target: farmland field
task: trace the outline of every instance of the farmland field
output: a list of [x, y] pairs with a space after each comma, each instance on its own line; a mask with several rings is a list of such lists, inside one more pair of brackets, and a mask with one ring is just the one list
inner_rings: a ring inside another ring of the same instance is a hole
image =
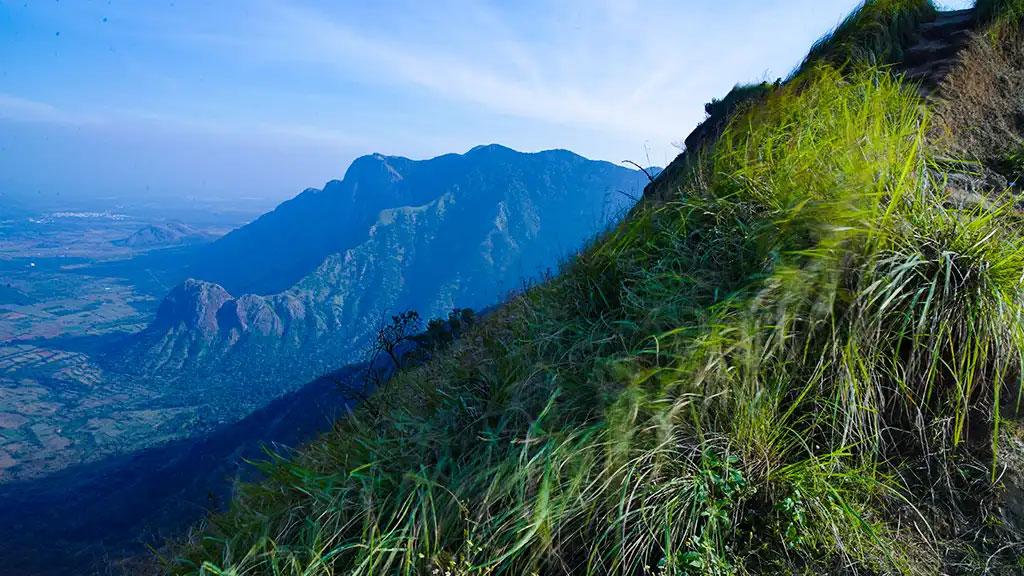
[[[38, 477], [78, 464], [180, 436], [182, 430], [194, 429], [201, 408], [174, 402], [154, 383], [135, 381], [105, 367], [102, 353], [122, 338], [145, 327], [167, 289], [184, 277], [189, 254], [199, 244], [132, 247], [123, 242], [138, 230], [161, 222], [147, 217], [104, 210], [99, 211], [38, 213], [0, 220], [0, 482]], [[212, 239], [245, 220], [243, 215], [234, 214], [217, 219], [207, 218], [192, 227]]]

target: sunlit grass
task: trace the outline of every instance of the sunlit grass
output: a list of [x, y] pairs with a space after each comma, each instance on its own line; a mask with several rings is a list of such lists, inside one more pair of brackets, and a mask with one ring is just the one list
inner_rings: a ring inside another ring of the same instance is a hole
[[886, 65], [900, 61], [904, 50], [919, 23], [933, 17], [938, 12], [932, 0], [867, 0], [830, 33], [818, 41], [812, 48], [799, 70], [803, 71], [819, 63], [826, 62], [834, 66], [857, 65]]
[[977, 0], [976, 5], [979, 19], [984, 22], [994, 23], [999, 26], [1019, 23], [1024, 17], [1024, 1], [1020, 0]]

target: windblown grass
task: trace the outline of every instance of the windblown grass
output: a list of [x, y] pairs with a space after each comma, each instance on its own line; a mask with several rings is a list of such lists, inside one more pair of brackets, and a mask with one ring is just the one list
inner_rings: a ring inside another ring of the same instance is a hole
[[977, 0], [976, 7], [979, 19], [983, 22], [999, 26], [1019, 23], [1024, 17], [1024, 1], [1020, 0]]
[[929, 573], [939, 564], [939, 541], [917, 514], [911, 480], [899, 474], [911, 464], [937, 458], [933, 445], [956, 446], [975, 439], [992, 446], [1002, 394], [1019, 389], [1024, 235], [1009, 211], [951, 210], [926, 177], [928, 158], [921, 141], [928, 121], [917, 96], [890, 75], [873, 70], [845, 76], [825, 65], [772, 94], [765, 104], [734, 120], [676, 203], [646, 207], [579, 257], [558, 277], [512, 301], [451, 354], [396, 378], [376, 399], [294, 460], [280, 459], [266, 465], [269, 481], [247, 487], [230, 512], [217, 517], [173, 567], [182, 574], [704, 574], [820, 572], [847, 566], [874, 572]]
[[[735, 118], [716, 143], [678, 183], [675, 203], [645, 204], [548, 282], [513, 299], [440, 358], [400, 375], [332, 432], [292, 458], [277, 458], [263, 466], [269, 480], [245, 488], [229, 512], [214, 517], [169, 566], [171, 573], [204, 575], [451, 574], [650, 574], [937, 573], [955, 526], [942, 532], [927, 518], [939, 491], [954, 503], [973, 494], [957, 494], [973, 467], [996, 471], [1001, 408], [1018, 402], [1024, 343], [1024, 227], [1010, 206], [955, 208], [945, 199], [924, 141], [930, 118], [915, 91], [881, 68], [818, 63]], [[922, 13], [921, 2], [877, 2], [870, 6], [910, 17]]]
[[908, 43], [919, 24], [934, 17], [937, 12], [932, 0], [866, 0], [861, 7], [853, 12], [833, 31], [818, 41], [812, 48], [798, 71], [804, 71], [820, 63], [827, 63], [839, 67], [850, 65], [885, 65], [899, 62]]

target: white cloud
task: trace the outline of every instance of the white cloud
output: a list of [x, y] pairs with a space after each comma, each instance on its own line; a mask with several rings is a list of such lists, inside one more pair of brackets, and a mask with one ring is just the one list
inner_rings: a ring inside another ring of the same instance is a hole
[[0, 93], [0, 119], [19, 122], [59, 124], [69, 125], [100, 124], [102, 120], [94, 116], [79, 115], [70, 113], [48, 103], [24, 98], [9, 94]]
[[217, 118], [185, 117], [169, 114], [132, 109], [108, 110], [101, 115], [86, 115], [69, 112], [51, 104], [0, 92], [0, 120], [24, 123], [48, 124], [67, 126], [91, 126], [114, 130], [125, 130], [150, 133], [154, 130], [169, 132], [180, 132], [229, 139], [256, 140], [264, 142], [288, 142], [340, 148], [358, 146], [365, 142], [362, 138], [329, 128], [295, 123], [268, 122], [255, 119], [243, 122], [230, 122]]
[[[634, 136], [678, 138], [678, 122], [699, 116], [699, 110], [665, 106], [662, 91], [670, 81], [686, 80], [678, 60], [663, 57], [668, 46], [653, 41], [634, 11], [610, 3], [601, 28], [608, 34], [594, 37], [589, 29], [575, 38], [567, 31], [562, 40], [546, 46], [531, 45], [502, 23], [501, 16], [475, 2], [450, 12], [458, 14], [459, 37], [446, 44], [423, 38], [380, 34], [344, 22], [329, 13], [279, 1], [269, 5], [275, 16], [263, 20], [274, 23], [254, 32], [244, 50], [278, 59], [314, 63], [342, 75], [358, 74], [366, 82], [419, 88], [442, 98], [478, 107], [486, 111], [560, 125], [576, 125]], [[647, 37], [648, 41], [633, 47], [632, 59], [605, 60], [591, 54], [617, 29], [632, 38]]]

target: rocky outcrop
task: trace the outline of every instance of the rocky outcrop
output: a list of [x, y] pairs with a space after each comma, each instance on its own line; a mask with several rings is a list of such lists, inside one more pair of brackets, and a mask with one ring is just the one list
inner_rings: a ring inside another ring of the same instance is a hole
[[214, 336], [218, 331], [217, 314], [223, 304], [231, 299], [230, 294], [219, 285], [194, 279], [189, 279], [171, 291], [161, 303], [151, 328], [158, 330], [184, 329], [193, 331], [197, 334], [206, 337]]

